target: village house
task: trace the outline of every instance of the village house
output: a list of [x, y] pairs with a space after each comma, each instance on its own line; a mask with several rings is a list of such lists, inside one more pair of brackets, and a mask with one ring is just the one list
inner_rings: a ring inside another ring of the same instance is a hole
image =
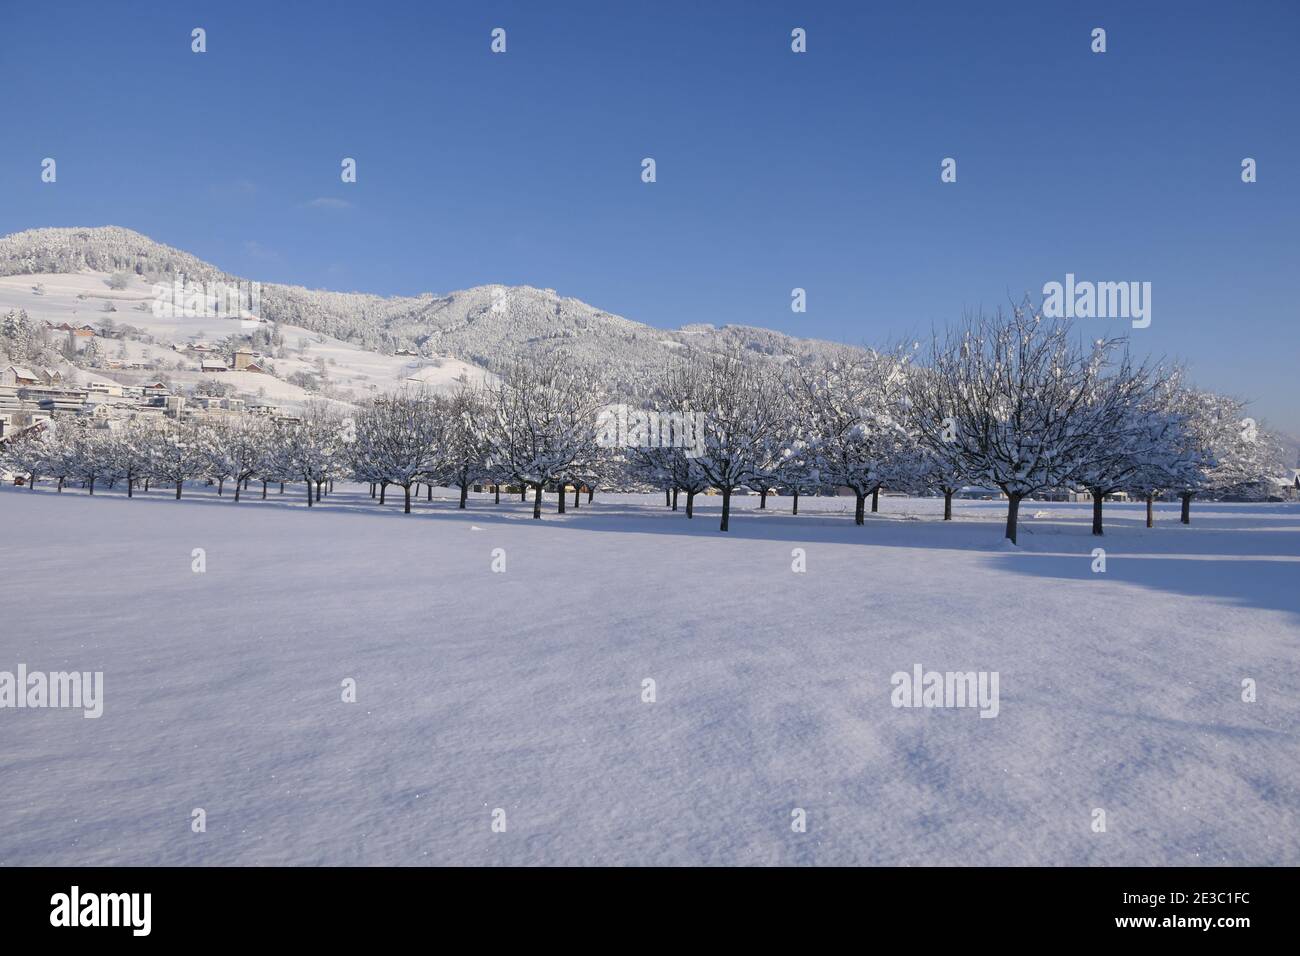
[[0, 385], [15, 386], [47, 384], [39, 373], [22, 366], [11, 365], [0, 371]]
[[14, 429], [14, 419], [22, 410], [22, 404], [18, 397], [16, 386], [6, 385], [0, 385], [0, 439]]
[[87, 391], [91, 396], [98, 395], [116, 397], [122, 397], [124, 393], [121, 385], [115, 382], [101, 381], [89, 382], [85, 387]]
[[225, 372], [230, 370], [223, 361], [215, 359], [203, 359], [200, 364], [200, 371], [205, 373], [210, 372]]

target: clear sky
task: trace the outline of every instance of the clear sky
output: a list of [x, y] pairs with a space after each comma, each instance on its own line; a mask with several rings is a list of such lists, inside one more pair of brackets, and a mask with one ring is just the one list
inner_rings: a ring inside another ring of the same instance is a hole
[[[743, 323], [860, 344], [927, 335], [932, 326], [1063, 278], [1152, 282], [1152, 326], [1132, 331], [1125, 320], [1090, 319], [1100, 333], [1130, 332], [1136, 351], [1186, 359], [1199, 383], [1256, 400], [1255, 413], [1292, 434], [1300, 431], [1296, 286], [1300, 279], [1300, 2], [987, 3], [747, 2], [176, 2], [0, 3], [0, 234], [38, 226], [121, 224], [250, 278], [387, 294], [449, 291], [484, 283], [535, 284], [652, 325]], [[42, 158], [57, 158], [58, 183], [40, 183]], [[357, 183], [340, 182], [341, 158], [357, 159]], [[792, 28], [807, 29], [807, 54], [790, 52]], [[790, 311], [791, 288], [807, 289], [807, 313]], [[208, 53], [191, 53], [193, 27], [207, 29]], [[1092, 28], [1107, 29], [1107, 53], [1090, 52]], [[957, 183], [940, 183], [940, 162], [957, 159]], [[507, 53], [490, 53], [492, 28], [506, 29]], [[1258, 161], [1258, 182], [1241, 182], [1242, 158]], [[657, 183], [641, 182], [642, 158], [657, 160]]]

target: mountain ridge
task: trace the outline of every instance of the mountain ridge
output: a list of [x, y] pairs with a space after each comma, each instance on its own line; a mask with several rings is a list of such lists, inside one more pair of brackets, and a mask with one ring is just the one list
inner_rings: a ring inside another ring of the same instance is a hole
[[[634, 394], [646, 379], [682, 350], [739, 351], [758, 363], [861, 352], [853, 346], [816, 339], [803, 339], [758, 326], [690, 324], [676, 329], [658, 329], [544, 287], [490, 284], [444, 293], [427, 292], [414, 296], [384, 296], [261, 282], [263, 318], [324, 333], [386, 355], [408, 348], [421, 354], [445, 354], [487, 368], [499, 368], [508, 362], [561, 349], [604, 370], [621, 389]], [[129, 272], [152, 281], [170, 281], [182, 274], [197, 281], [254, 282], [124, 226], [34, 228], [0, 237], [0, 276], [86, 271]]]

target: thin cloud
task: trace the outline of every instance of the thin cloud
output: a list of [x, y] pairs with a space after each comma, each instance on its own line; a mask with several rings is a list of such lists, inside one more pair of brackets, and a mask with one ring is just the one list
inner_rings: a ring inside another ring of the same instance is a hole
[[332, 197], [317, 197], [303, 204], [305, 208], [339, 210], [354, 208], [354, 204], [346, 200]]
[[243, 244], [244, 251], [251, 257], [259, 260], [266, 261], [275, 260], [279, 258], [279, 253], [256, 240], [246, 240]]

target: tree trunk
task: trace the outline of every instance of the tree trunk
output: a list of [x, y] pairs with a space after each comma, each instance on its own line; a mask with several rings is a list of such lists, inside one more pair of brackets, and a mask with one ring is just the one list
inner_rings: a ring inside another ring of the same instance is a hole
[[328, 482], [327, 494], [332, 494], [334, 490], [334, 480], [330, 479]]
[[952, 520], [952, 503], [953, 491], [944, 491], [944, 497], [945, 501], [944, 506], [944, 513], [943, 520], [948, 521]]
[[223, 496], [224, 482], [224, 478], [219, 478], [218, 486], [219, 492], [218, 490], [219, 496]]
[[376, 482], [370, 482], [369, 485], [371, 498], [373, 499], [376, 498], [377, 491]]
[[133, 498], [133, 493], [134, 479], [128, 476], [127, 480], [128, 482], [127, 489], [128, 487], [128, 498]]
[[385, 504], [387, 482], [381, 482], [380, 486], [380, 490], [379, 503], [381, 506]]
[[404, 487], [404, 513], [409, 514], [411, 511], [411, 487], [409, 484]]
[[671, 490], [667, 487], [665, 487], [665, 503], [666, 507], [671, 507]]
[[285, 487], [285, 482], [279, 482], [279, 493], [284, 495]]
[[580, 507], [580, 486], [575, 481], [573, 505], [574, 510], [578, 510]]
[[527, 484], [521, 484], [521, 497], [520, 499], [522, 503], [527, 500]]
[[1192, 497], [1192, 493], [1184, 493], [1180, 495], [1181, 499], [1181, 512], [1180, 521], [1184, 524], [1190, 524], [1190, 506]]
[[426, 482], [426, 499], [429, 503], [432, 501], [432, 484]]
[[566, 513], [565, 505], [566, 497], [566, 486], [564, 482], [560, 481], [557, 487], [557, 513], [562, 514]]
[[534, 519], [541, 519], [542, 489], [542, 485], [539, 481], [535, 487], [535, 491], [533, 515]]
[[148, 492], [150, 489], [150, 479], [146, 478], [144, 484], [144, 492]]
[[465, 509], [466, 507], [468, 488], [468, 484], [465, 483], [460, 486], [460, 492], [459, 509]]
[[594, 495], [594, 489], [592, 486], [588, 486], [587, 491], [587, 500], [589, 504], [592, 502]]
[[678, 509], [678, 490], [675, 486], [672, 490], [672, 503], [671, 505], [672, 511], [676, 512]]
[[799, 491], [798, 486], [793, 489], [793, 503], [792, 514], [798, 516]]
[[880, 486], [876, 486], [872, 491], [872, 498], [871, 511], [873, 514], [878, 512], [878, 507]]
[[241, 486], [242, 482], [238, 479], [236, 480], [235, 489], [234, 500], [237, 504], [240, 500], [241, 490]]
[[865, 519], [864, 515], [865, 509], [865, 494], [860, 492], [855, 492], [855, 525], [863, 525]]
[[306, 482], [307, 501], [310, 509], [313, 505], [313, 484], [311, 480], [307, 478]]
[[318, 504], [321, 499], [322, 481], [318, 480], [316, 483], [316, 495], [315, 499]]
[[[93, 496], [94, 492], [95, 478], [91, 477], [88, 483], [88, 490], [89, 494]], [[34, 487], [35, 481], [32, 482], [32, 487]]]
[[1154, 493], [1149, 493], [1146, 497], [1146, 528], [1153, 528], [1154, 522]]
[[176, 500], [180, 500], [182, 496], [182, 490], [183, 480], [177, 480], [176, 485], [176, 491], [175, 496]]
[[1008, 507], [1006, 529], [1005, 537], [1014, 544], [1017, 544], [1018, 514], [1022, 496], [1018, 494], [1013, 494], [1008, 496]]
[[726, 533], [729, 529], [730, 501], [732, 492], [730, 488], [723, 488], [723, 504], [720, 530]]
[[768, 494], [768, 490], [765, 486], [760, 493], [760, 510], [766, 510], [766, 501]]
[[262, 482], [262, 500], [266, 500], [267, 496], [267, 490], [268, 482], [264, 479]]
[[1092, 534], [1096, 536], [1103, 536], [1103, 494], [1097, 489], [1090, 489], [1093, 499], [1093, 503]]
[[494, 504], [500, 504], [500, 485], [495, 483], [494, 488], [494, 493], [495, 497]]
[[692, 491], [687, 491], [686, 510], [686, 515], [688, 519], [693, 518], [693, 504], [696, 492]]

